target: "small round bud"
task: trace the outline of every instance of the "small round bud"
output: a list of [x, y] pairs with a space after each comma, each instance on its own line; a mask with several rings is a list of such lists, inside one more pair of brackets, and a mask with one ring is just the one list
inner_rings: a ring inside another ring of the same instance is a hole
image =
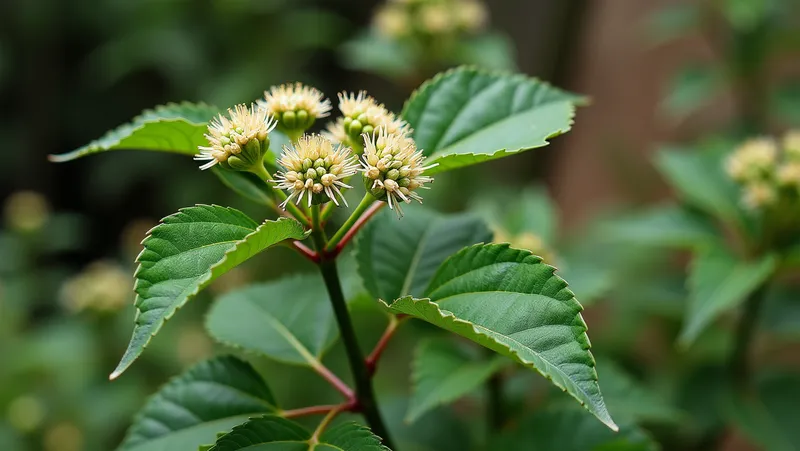
[[397, 181], [396, 180], [400, 175], [399, 171], [395, 169], [392, 169], [388, 171], [386, 175], [386, 178]]
[[323, 167], [318, 167], [316, 170], [317, 175], [320, 177], [327, 174], [327, 172], [325, 168]]
[[296, 129], [297, 123], [297, 119], [294, 111], [287, 111], [282, 114], [281, 119], [281, 125], [287, 129], [292, 130]]
[[318, 174], [316, 170], [312, 168], [308, 169], [305, 175], [307, 179], [312, 179], [312, 180], [317, 178]]
[[279, 119], [278, 128], [290, 135], [299, 135], [313, 125], [315, 119], [328, 116], [331, 109], [331, 104], [319, 90], [306, 86], [300, 83], [286, 84], [274, 87], [265, 93], [264, 98], [260, 104], [273, 116]]
[[358, 120], [353, 120], [349, 125], [347, 129], [347, 131], [348, 135], [353, 136], [357, 136], [361, 134], [362, 130], [362, 123]]

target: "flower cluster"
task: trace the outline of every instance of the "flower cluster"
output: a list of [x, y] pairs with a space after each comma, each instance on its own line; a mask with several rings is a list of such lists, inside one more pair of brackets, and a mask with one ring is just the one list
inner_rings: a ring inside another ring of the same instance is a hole
[[474, 33], [482, 29], [487, 23], [488, 15], [485, 7], [479, 0], [390, 0], [377, 10], [374, 17], [374, 26], [378, 33], [391, 39], [419, 38], [428, 39], [450, 35], [456, 35], [464, 33]]
[[[317, 89], [296, 83], [272, 87], [258, 103], [248, 106], [238, 105], [211, 121], [206, 136], [210, 146], [199, 146], [200, 152], [194, 159], [204, 161], [201, 170], [218, 165], [226, 169], [253, 172], [288, 193], [280, 206], [291, 210], [290, 202], [312, 206], [332, 201], [335, 205], [348, 204], [342, 190], [352, 188], [346, 181], [358, 172], [363, 172], [367, 189], [376, 200], [384, 201], [402, 217], [399, 202], [422, 201], [421, 196], [415, 191], [434, 180], [422, 172], [436, 165], [424, 166], [424, 156], [411, 137], [412, 129], [365, 92], [339, 94], [339, 109], [343, 115], [328, 126], [325, 135], [303, 134], [318, 119], [329, 115], [332, 106]], [[264, 157], [270, 146], [269, 134], [275, 127], [290, 137], [291, 145], [284, 147], [278, 162], [282, 168], [271, 177], [264, 166]], [[363, 162], [357, 155], [363, 152]]]
[[349, 148], [340, 146], [336, 147], [329, 139], [318, 135], [307, 135], [300, 138], [293, 147], [285, 147], [279, 163], [285, 170], [277, 173], [274, 182], [277, 188], [290, 191], [290, 196], [282, 203], [282, 208], [293, 199], [299, 204], [305, 195], [307, 199], [307, 206], [333, 201], [338, 207], [337, 195], [347, 205], [340, 188], [352, 188], [346, 184], [342, 180], [355, 174], [358, 169], [357, 159]]
[[[360, 152], [366, 142], [377, 134], [378, 129], [384, 129], [390, 134], [409, 134], [410, 130], [406, 123], [398, 118], [364, 91], [356, 93], [339, 93], [339, 109], [343, 115], [336, 121], [328, 125], [327, 134], [329, 138], [337, 142], [347, 145]], [[367, 136], [366, 140], [362, 140], [362, 136]]]
[[774, 206], [783, 198], [796, 198], [800, 193], [800, 132], [796, 131], [787, 133], [780, 144], [771, 138], [763, 137], [751, 139], [741, 144], [726, 161], [725, 168], [729, 176], [742, 186], [742, 202], [748, 209], [759, 210]]
[[422, 175], [424, 171], [437, 165], [423, 166], [425, 158], [421, 151], [417, 150], [415, 142], [405, 134], [388, 132], [384, 129], [380, 129], [379, 133], [367, 140], [361, 170], [364, 174], [366, 188], [375, 198], [386, 201], [391, 209], [394, 209], [400, 218], [403, 214], [399, 204], [402, 201], [408, 203], [413, 199], [421, 203], [423, 198], [414, 190], [427, 187], [423, 186], [433, 181], [432, 177]]
[[273, 117], [277, 120], [279, 130], [291, 135], [296, 134], [301, 134], [312, 126], [317, 119], [326, 117], [330, 114], [331, 104], [319, 90], [299, 83], [276, 86], [265, 92], [263, 100], [258, 103]]
[[277, 123], [264, 108], [254, 105], [239, 104], [227, 111], [227, 115], [221, 114], [209, 123], [208, 128], [209, 133], [205, 135], [211, 146], [199, 146], [200, 153], [193, 158], [199, 161], [207, 161], [200, 168], [206, 170], [218, 164], [224, 167], [240, 171], [263, 170], [263, 158], [269, 147], [269, 133], [276, 127]]

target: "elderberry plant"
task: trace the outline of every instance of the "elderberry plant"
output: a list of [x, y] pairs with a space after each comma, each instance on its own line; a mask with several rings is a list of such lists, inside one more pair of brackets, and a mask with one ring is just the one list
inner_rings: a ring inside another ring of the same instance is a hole
[[[164, 218], [144, 239], [135, 275], [136, 313], [132, 338], [111, 379], [122, 376], [177, 311], [221, 275], [274, 246], [286, 246], [298, 252], [318, 270], [239, 289], [217, 300], [207, 318], [208, 333], [221, 343], [255, 355], [310, 368], [341, 395], [341, 402], [330, 405], [280, 407], [263, 377], [246, 360], [223, 355], [202, 363], [169, 382], [141, 409], [121, 446], [121, 450], [341, 449], [359, 451], [405, 449], [391, 435], [398, 426], [386, 422], [372, 383], [385, 349], [397, 330], [412, 320], [422, 320], [461, 338], [423, 343], [414, 363], [409, 422], [435, 407], [453, 402], [483, 384], [502, 384], [501, 371], [513, 361], [520, 368], [535, 370], [587, 409], [596, 419], [571, 411], [557, 420], [586, 424], [587, 440], [618, 430], [603, 401], [580, 303], [554, 268], [530, 251], [492, 242], [491, 230], [478, 216], [445, 214], [405, 204], [423, 203], [423, 193], [449, 171], [548, 145], [548, 140], [570, 130], [575, 110], [584, 99], [526, 76], [459, 68], [439, 75], [420, 86], [398, 116], [364, 92], [338, 94], [339, 117], [328, 121], [322, 135], [310, 131], [331, 115], [332, 105], [319, 90], [297, 83], [270, 88], [261, 99], [224, 110], [203, 104], [179, 103], [156, 107], [86, 146], [51, 159], [61, 162], [111, 150], [130, 149], [169, 152], [192, 156], [236, 192], [264, 207], [264, 218], [254, 219], [233, 208], [214, 205], [192, 205]], [[365, 292], [386, 313], [386, 332], [366, 355], [349, 311], [349, 300]], [[349, 378], [340, 376], [323, 363], [323, 353], [340, 337], [349, 363]], [[357, 275], [351, 275], [338, 264], [343, 255], [354, 256]], [[359, 414], [367, 424], [338, 421], [341, 414]], [[334, 211], [355, 205], [345, 221], [335, 221]], [[296, 421], [319, 417], [310, 430]], [[352, 276], [360, 279], [358, 295], [350, 289]], [[352, 202], [355, 193], [364, 193], [361, 202]]]

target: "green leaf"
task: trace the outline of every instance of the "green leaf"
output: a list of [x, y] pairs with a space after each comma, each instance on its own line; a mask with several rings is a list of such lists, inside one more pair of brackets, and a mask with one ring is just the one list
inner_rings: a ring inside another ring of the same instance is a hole
[[232, 190], [243, 197], [262, 205], [271, 206], [275, 203], [271, 195], [270, 188], [261, 180], [255, 175], [249, 172], [241, 172], [222, 169], [215, 166], [211, 170], [220, 180], [225, 185]]
[[712, 151], [691, 151], [669, 148], [662, 151], [657, 155], [656, 162], [659, 169], [672, 185], [682, 199], [708, 213], [726, 222], [741, 223], [741, 215], [739, 207], [739, 189], [736, 185], [724, 172], [723, 161], [724, 154], [716, 149]]
[[293, 422], [278, 416], [268, 415], [254, 418], [234, 428], [228, 433], [217, 439], [215, 445], [208, 451], [232, 451], [244, 449], [258, 450], [291, 451], [305, 451], [310, 449], [308, 442], [311, 436], [310, 432]]
[[462, 39], [455, 51], [453, 58], [455, 63], [474, 65], [482, 68], [496, 70], [513, 71], [517, 70], [514, 42], [507, 36], [499, 33], [484, 33], [469, 39]]
[[538, 412], [522, 419], [517, 429], [504, 433], [493, 442], [488, 449], [508, 451], [527, 451], [533, 449], [537, 451], [655, 451], [660, 449], [657, 443], [644, 432], [633, 425], [624, 425], [617, 434], [603, 427], [582, 411], [574, 408], [557, 408]]
[[421, 86], [406, 103], [401, 117], [413, 127], [416, 144], [429, 158], [428, 163], [438, 163], [438, 166], [427, 171], [432, 174], [500, 158], [526, 150], [546, 146], [550, 139], [571, 130], [576, 103], [584, 102], [580, 97], [553, 87], [541, 81], [524, 76], [487, 72], [469, 67], [462, 67], [438, 75]]
[[[488, 222], [515, 236], [527, 232], [532, 233], [542, 240], [545, 245], [551, 246], [556, 245], [558, 224], [558, 209], [544, 188], [536, 188], [529, 188], [522, 191], [509, 189], [492, 190], [473, 202], [475, 211]], [[509, 201], [497, 202], [498, 197]]]
[[618, 421], [634, 423], [642, 422], [655, 423], [676, 423], [682, 419], [682, 413], [671, 405], [657, 393], [633, 378], [611, 360], [597, 358], [597, 364], [598, 372], [603, 375], [603, 386], [604, 398], [610, 411]]
[[444, 329], [465, 337], [539, 372], [576, 399], [612, 430], [617, 428], [607, 410], [599, 388], [585, 323], [579, 312], [583, 310], [564, 280], [554, 274], [555, 268], [542, 263], [541, 259], [527, 251], [514, 249], [502, 245], [477, 245], [464, 249], [446, 261], [437, 272], [426, 293], [429, 299], [415, 299], [409, 296], [397, 300], [389, 307], [392, 311], [417, 317]]
[[342, 46], [341, 59], [348, 68], [355, 70], [373, 72], [390, 79], [397, 79], [413, 75], [416, 65], [414, 55], [410, 48], [398, 42], [372, 32], [367, 32], [359, 35]]
[[222, 343], [258, 353], [279, 361], [295, 364], [318, 365], [322, 355], [334, 342], [338, 333], [328, 295], [321, 277], [317, 274], [305, 274], [282, 279], [277, 281], [254, 285], [226, 294], [215, 303], [207, 317], [206, 327], [211, 335]]
[[717, 232], [713, 224], [701, 216], [693, 213], [677, 205], [663, 205], [615, 219], [603, 225], [602, 232], [605, 237], [616, 242], [639, 245], [643, 246], [689, 248], [718, 240]]
[[146, 110], [130, 122], [110, 131], [102, 137], [80, 148], [68, 153], [50, 156], [50, 160], [56, 162], [64, 162], [101, 152], [123, 149], [130, 149], [169, 152], [190, 155], [198, 154], [197, 146], [208, 145], [204, 135], [207, 131], [207, 122], [220, 111], [215, 107], [204, 104], [195, 104], [184, 102], [179, 104], [173, 103], [156, 107], [151, 110]]
[[774, 88], [770, 96], [770, 108], [773, 113], [781, 119], [785, 124], [796, 124], [800, 123], [800, 82], [790, 82]]
[[738, 306], [754, 291], [768, 281], [776, 269], [778, 261], [776, 255], [770, 254], [753, 261], [743, 261], [720, 245], [702, 249], [690, 266], [689, 282], [689, 297], [685, 322], [678, 341], [684, 346], [690, 345], [711, 322], [721, 314]]
[[324, 445], [317, 445], [316, 449], [324, 450], [326, 449], [331, 450], [336, 449], [348, 451], [391, 451], [387, 447], [381, 444], [380, 438], [375, 435], [366, 427], [353, 422], [347, 422], [332, 428], [324, 432], [321, 437], [321, 443]]
[[769, 451], [790, 451], [800, 449], [800, 432], [797, 427], [800, 422], [800, 416], [797, 409], [797, 399], [800, 399], [800, 378], [795, 374], [772, 374], [759, 381], [757, 393], [753, 394], [734, 393], [730, 403], [725, 410], [734, 425], [756, 444]]
[[231, 356], [224, 356], [202, 362], [183, 374], [174, 378], [151, 397], [135, 419], [119, 449], [121, 451], [169, 451], [181, 449], [194, 449], [202, 444], [213, 441], [218, 432], [228, 430], [254, 416], [278, 411], [273, 395], [259, 374], [247, 363]]
[[692, 66], [681, 69], [671, 80], [667, 93], [660, 106], [661, 110], [670, 118], [680, 120], [685, 118], [709, 103], [718, 93], [724, 82], [723, 76], [711, 68], [703, 66]]
[[353, 422], [343, 423], [324, 432], [317, 439], [313, 438], [311, 433], [295, 423], [277, 416], [265, 416], [258, 418], [254, 418], [219, 438], [216, 443], [209, 451], [234, 451], [246, 449], [252, 450], [297, 451], [390, 451], [380, 443], [380, 438], [371, 433], [369, 429]]
[[797, 298], [798, 289], [797, 285], [791, 286], [782, 286], [776, 287], [768, 292], [765, 301], [764, 310], [762, 315], [761, 328], [771, 334], [781, 338], [795, 341], [800, 339], [800, 299]]
[[302, 225], [295, 220], [283, 218], [258, 225], [243, 213], [231, 208], [205, 205], [183, 208], [177, 213], [163, 219], [161, 224], [152, 229], [149, 235], [143, 242], [144, 248], [137, 259], [139, 266], [135, 274], [136, 282], [135, 286], [137, 311], [132, 339], [123, 357], [111, 376], [113, 380], [132, 364], [167, 320], [191, 298], [221, 275], [255, 255], [275, 244], [287, 239], [303, 239], [306, 235]]
[[416, 207], [400, 221], [389, 211], [384, 212], [372, 220], [359, 234], [356, 242], [358, 270], [366, 288], [373, 297], [385, 300], [393, 300], [405, 295], [422, 296], [439, 265], [448, 257], [464, 247], [480, 242], [489, 242], [493, 235], [481, 219], [471, 214], [459, 214], [445, 215], [420, 207]]
[[419, 344], [415, 354], [412, 377], [413, 391], [406, 419], [409, 423], [417, 421], [423, 414], [438, 406], [450, 403], [474, 391], [505, 364], [507, 360], [499, 356], [487, 362], [470, 355], [450, 340], [440, 339], [431, 339]]

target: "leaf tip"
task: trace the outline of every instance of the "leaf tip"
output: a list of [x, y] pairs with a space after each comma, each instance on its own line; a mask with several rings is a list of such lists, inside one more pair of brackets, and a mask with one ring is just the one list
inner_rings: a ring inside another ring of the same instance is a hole
[[59, 163], [66, 162], [70, 160], [70, 154], [49, 154], [46, 159], [50, 162], [55, 163]]

